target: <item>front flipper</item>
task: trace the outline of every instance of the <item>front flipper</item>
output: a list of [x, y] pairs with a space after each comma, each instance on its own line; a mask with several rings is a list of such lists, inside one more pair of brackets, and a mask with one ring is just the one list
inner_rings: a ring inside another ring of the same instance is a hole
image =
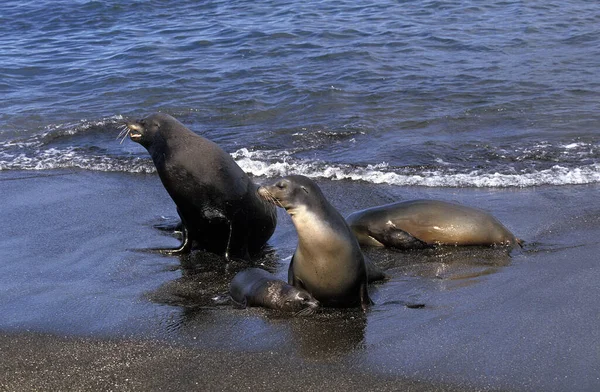
[[288, 268], [288, 284], [294, 286], [294, 281], [295, 277], [293, 271], [293, 266], [294, 258], [293, 255]]
[[292, 258], [289, 265], [288, 274], [288, 284], [289, 284], [297, 288], [304, 290], [306, 290], [306, 288], [304, 284], [300, 279], [296, 277], [293, 271], [293, 265], [294, 259], [292, 256]]
[[171, 249], [156, 249], [161, 253], [167, 255], [174, 255], [172, 256], [187, 254], [191, 252], [192, 243], [189, 238], [189, 234], [186, 226], [182, 223], [182, 240], [181, 244], [179, 248]]
[[228, 237], [225, 250], [224, 256], [227, 261], [230, 261], [230, 254], [231, 242], [233, 230], [233, 225], [231, 221], [227, 219], [228, 229]]
[[181, 220], [175, 218], [171, 218], [169, 219], [165, 219], [163, 222], [159, 223], [153, 225], [154, 228], [158, 230], [170, 233], [173, 233], [182, 232], [183, 228], [183, 224], [182, 224]]
[[248, 302], [246, 297], [245, 296], [241, 302], [236, 301], [233, 297], [231, 297], [234, 307], [241, 309], [244, 309], [248, 307]]
[[413, 236], [407, 232], [398, 228], [392, 224], [381, 229], [373, 228], [369, 230], [370, 235], [385, 246], [390, 247], [394, 247], [400, 249], [424, 249], [432, 246]]

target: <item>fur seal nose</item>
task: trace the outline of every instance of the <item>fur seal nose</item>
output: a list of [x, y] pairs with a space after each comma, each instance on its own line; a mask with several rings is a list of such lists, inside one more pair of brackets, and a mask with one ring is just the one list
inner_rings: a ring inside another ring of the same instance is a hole
[[138, 122], [133, 122], [129, 121], [124, 125], [131, 131], [135, 131], [139, 132], [142, 130], [142, 126], [139, 124], [139, 120]]
[[269, 202], [273, 202], [273, 197], [269, 190], [265, 187], [264, 186], [260, 186], [257, 190], [257, 194], [264, 200]]

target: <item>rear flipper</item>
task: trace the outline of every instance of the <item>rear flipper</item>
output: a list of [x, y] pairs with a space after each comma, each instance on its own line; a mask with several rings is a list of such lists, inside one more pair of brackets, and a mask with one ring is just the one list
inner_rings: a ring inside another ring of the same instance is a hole
[[389, 226], [380, 230], [370, 230], [370, 235], [383, 244], [388, 247], [394, 247], [400, 249], [423, 249], [432, 247], [425, 242], [400, 229], [399, 229], [394, 226]]

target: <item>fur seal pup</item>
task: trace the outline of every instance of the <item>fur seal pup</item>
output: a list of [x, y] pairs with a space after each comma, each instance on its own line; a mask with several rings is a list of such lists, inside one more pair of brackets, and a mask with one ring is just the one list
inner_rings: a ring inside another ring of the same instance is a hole
[[492, 246], [513, 246], [522, 244], [511, 232], [489, 213], [479, 209], [445, 201], [427, 200], [413, 200], [375, 207], [355, 212], [347, 217], [347, 221], [361, 245], [393, 247], [403, 249], [415, 249], [439, 245], [449, 245], [460, 246], [469, 245]]
[[274, 231], [276, 224], [276, 208], [264, 202], [257, 194], [258, 187], [236, 163], [231, 156], [213, 142], [194, 133], [173, 117], [163, 113], [158, 113], [137, 121], [127, 122], [122, 134], [123, 139], [129, 134], [130, 139], [146, 148], [151, 156], [163, 185], [175, 203], [182, 222], [182, 243], [178, 249], [164, 249], [160, 252], [174, 255], [188, 253], [194, 246], [229, 258], [234, 257], [246, 259], [260, 251]]
[[304, 290], [295, 287], [281, 280], [275, 278], [271, 273], [259, 268], [250, 268], [237, 273], [230, 284], [230, 295], [235, 302], [245, 307], [257, 306], [305, 315], [313, 313], [319, 307], [319, 302]]
[[365, 310], [372, 303], [369, 297], [367, 287], [367, 272], [363, 255], [356, 239], [343, 217], [339, 213], [326, 199], [318, 186], [309, 178], [298, 175], [283, 177], [270, 186], [261, 186], [258, 192], [265, 199], [285, 209], [292, 219], [298, 235], [298, 244], [289, 266], [288, 275], [288, 282], [298, 288], [304, 289], [316, 298], [323, 306], [334, 307], [351, 307], [360, 306]]

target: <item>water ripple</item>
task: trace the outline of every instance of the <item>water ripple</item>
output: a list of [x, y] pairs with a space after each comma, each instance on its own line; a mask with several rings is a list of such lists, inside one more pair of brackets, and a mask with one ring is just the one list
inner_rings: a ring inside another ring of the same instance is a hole
[[[367, 1], [299, 2], [272, 0], [257, 3], [219, 0], [199, 3], [192, 1], [5, 1], [0, 19], [0, 90], [5, 98], [0, 103], [0, 144], [13, 147], [23, 139], [35, 140], [40, 131], [51, 125], [98, 121], [120, 115], [137, 117], [160, 110], [174, 114], [197, 132], [205, 134], [231, 152], [242, 148], [290, 151], [302, 146], [293, 158], [361, 168], [386, 162], [395, 168], [433, 167], [438, 161], [450, 163], [463, 174], [474, 168], [487, 175], [525, 169], [529, 173], [551, 169], [550, 161], [571, 171], [598, 163], [595, 152], [580, 160], [569, 152], [561, 157], [559, 146], [581, 141], [593, 145], [600, 118], [600, 38], [597, 32], [600, 14], [593, 2], [565, 1], [528, 2], [418, 1]], [[109, 153], [109, 159], [130, 159], [131, 150], [115, 150], [111, 141], [98, 132], [71, 135], [47, 143], [39, 153], [51, 149], [87, 155], [78, 142]], [[534, 151], [539, 141], [546, 141], [558, 151], [519, 153], [519, 149]], [[338, 137], [328, 134], [343, 135], [349, 124], [362, 124], [359, 133]], [[20, 152], [35, 160], [36, 150]], [[500, 153], [507, 145], [514, 147], [508, 155]], [[21, 168], [4, 162], [4, 168]], [[298, 129], [308, 130], [298, 137]]]

